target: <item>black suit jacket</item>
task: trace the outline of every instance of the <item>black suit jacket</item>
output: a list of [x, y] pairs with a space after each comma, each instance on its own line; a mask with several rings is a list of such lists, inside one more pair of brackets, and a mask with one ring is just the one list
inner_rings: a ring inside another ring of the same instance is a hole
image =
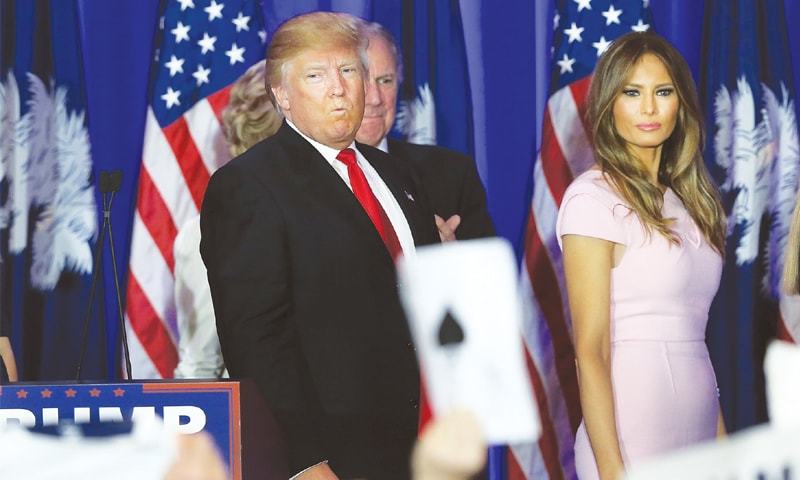
[[[377, 231], [351, 191], [318, 151], [285, 123], [273, 137], [259, 143], [215, 172], [208, 186], [201, 214], [201, 253], [207, 268], [223, 356], [232, 377], [254, 377], [285, 434], [291, 475], [326, 458], [341, 477], [409, 478], [408, 460], [416, 432], [419, 376], [410, 334], [398, 297], [394, 264]], [[402, 207], [417, 245], [439, 241], [431, 210], [416, 190], [410, 174], [385, 153], [359, 143], [358, 148], [378, 172]]]
[[461, 215], [461, 222], [456, 231], [456, 238], [462, 240], [495, 236], [495, 230], [487, 208], [486, 195], [473, 160], [467, 156], [438, 146], [420, 145], [389, 139], [388, 148], [390, 155], [409, 165], [417, 176], [422, 190], [427, 194], [429, 202], [434, 212], [446, 220], [455, 213]]

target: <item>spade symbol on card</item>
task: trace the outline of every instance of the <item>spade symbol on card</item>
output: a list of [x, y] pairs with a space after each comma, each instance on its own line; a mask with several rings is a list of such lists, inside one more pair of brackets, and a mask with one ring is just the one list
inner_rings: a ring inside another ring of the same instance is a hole
[[462, 328], [458, 321], [448, 309], [440, 325], [438, 332], [438, 341], [440, 346], [445, 347], [453, 347], [457, 346], [463, 342], [465, 336]]

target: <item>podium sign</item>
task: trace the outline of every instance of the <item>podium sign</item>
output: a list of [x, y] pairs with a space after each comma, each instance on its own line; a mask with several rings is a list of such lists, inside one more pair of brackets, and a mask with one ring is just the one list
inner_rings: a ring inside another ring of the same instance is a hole
[[260, 396], [251, 382], [210, 381], [152, 381], [121, 383], [68, 383], [58, 384], [24, 383], [0, 386], [0, 424], [14, 421], [30, 427], [55, 425], [64, 420], [82, 423], [131, 421], [140, 418], [160, 416], [166, 425], [181, 433], [188, 434], [206, 431], [212, 436], [229, 470], [229, 477], [233, 479], [285, 478], [277, 431]]

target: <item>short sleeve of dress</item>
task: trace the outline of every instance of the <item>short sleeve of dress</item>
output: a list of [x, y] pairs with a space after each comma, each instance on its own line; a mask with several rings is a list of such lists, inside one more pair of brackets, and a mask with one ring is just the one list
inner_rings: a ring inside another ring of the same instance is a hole
[[572, 234], [596, 238], [626, 245], [628, 242], [626, 233], [625, 216], [630, 211], [609, 193], [591, 185], [586, 184], [567, 189], [559, 210], [556, 228], [559, 247], [562, 243], [562, 236]]

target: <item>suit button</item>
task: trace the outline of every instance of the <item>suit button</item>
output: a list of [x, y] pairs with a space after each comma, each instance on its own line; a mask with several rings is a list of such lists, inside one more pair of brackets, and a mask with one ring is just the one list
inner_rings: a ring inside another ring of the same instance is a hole
[[409, 398], [409, 403], [414, 409], [418, 409], [419, 405], [417, 401], [415, 399], [411, 398], [410, 400]]
[[408, 341], [407, 346], [408, 351], [412, 352], [416, 352], [416, 349], [413, 343]]

